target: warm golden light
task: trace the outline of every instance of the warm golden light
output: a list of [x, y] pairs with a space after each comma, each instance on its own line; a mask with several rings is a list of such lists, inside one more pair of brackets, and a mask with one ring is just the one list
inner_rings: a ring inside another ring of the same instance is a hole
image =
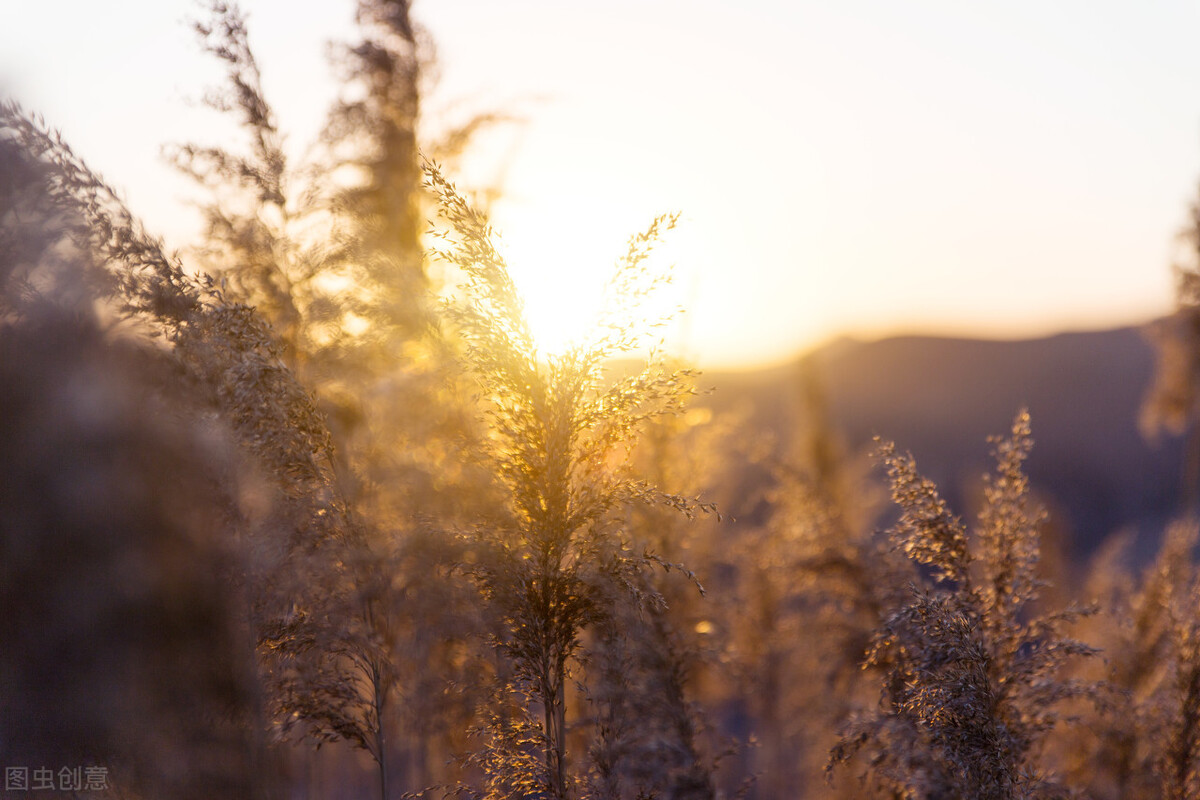
[[508, 248], [511, 270], [525, 304], [525, 315], [542, 356], [562, 355], [573, 344], [586, 339], [600, 310], [606, 272], [598, 265], [577, 266], [573, 268], [563, 263], [563, 250], [544, 240], [536, 245], [522, 248]]
[[[500, 245], [512, 276], [524, 301], [525, 314], [541, 356], [558, 356], [593, 337], [597, 320], [605, 304], [615, 264], [626, 248], [628, 238], [646, 227], [651, 219], [640, 220], [631, 227], [622, 220], [601, 218], [598, 207], [587, 221], [596, 220], [598, 245], [581, 247], [579, 241], [588, 235], [564, 226], [529, 226], [514, 224], [508, 229], [502, 229]], [[661, 319], [668, 322], [652, 330], [653, 340], [666, 339], [669, 346], [676, 344], [679, 319], [676, 313], [685, 300], [672, 272], [676, 263], [686, 260], [679, 243], [687, 231], [675, 229], [657, 244], [644, 267], [671, 279], [641, 301], [639, 315], [654, 324]], [[623, 306], [633, 298], [610, 298]]]

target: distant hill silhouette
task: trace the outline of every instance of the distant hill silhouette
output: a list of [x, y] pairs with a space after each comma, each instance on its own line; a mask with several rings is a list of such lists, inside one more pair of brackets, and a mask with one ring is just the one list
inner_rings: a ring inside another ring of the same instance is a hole
[[[1140, 328], [1123, 328], [1096, 332], [1067, 333], [1034, 340], [998, 341], [909, 336], [866, 342], [846, 338], [835, 341], [786, 366], [744, 373], [705, 373], [703, 383], [718, 389], [704, 401], [720, 411], [741, 407], [753, 429], [777, 431], [780, 448], [802, 409], [804, 375], [811, 375], [824, 394], [828, 416], [850, 453], [869, 449], [876, 434], [913, 453], [922, 472], [937, 482], [957, 512], [969, 516], [982, 473], [989, 467], [988, 436], [1005, 433], [1018, 409], [1027, 407], [1032, 416], [1035, 447], [1027, 467], [1035, 488], [1050, 506], [1054, 523], [1064, 528], [1075, 556], [1087, 556], [1109, 532], [1134, 527], [1148, 547], [1179, 506], [1182, 444], [1172, 437], [1148, 443], [1138, 431], [1138, 410], [1152, 374], [1155, 354]], [[761, 509], [746, 504], [733, 512], [754, 515]]]

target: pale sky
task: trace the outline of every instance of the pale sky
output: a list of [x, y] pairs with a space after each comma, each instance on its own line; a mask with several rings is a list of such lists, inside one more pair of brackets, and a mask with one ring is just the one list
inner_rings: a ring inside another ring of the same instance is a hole
[[[441, 80], [429, 103], [432, 125], [473, 109], [516, 108], [527, 121], [484, 142], [464, 183], [504, 176], [504, 196], [494, 210], [514, 272], [541, 316], [580, 317], [569, 296], [592, 297], [626, 238], [663, 211], [680, 211], [684, 220], [665, 252], [678, 265], [670, 300], [689, 309], [672, 333], [674, 346], [707, 367], [728, 367], [782, 359], [840, 333], [875, 336], [898, 331], [1011, 337], [1140, 322], [1171, 309], [1171, 259], [1200, 171], [1200, 6], [1193, 2], [829, 0], [818, 2], [623, 0], [587, 4], [547, 0], [417, 0], [414, 12], [438, 44]], [[42, 112], [172, 245], [183, 245], [197, 221], [184, 202], [189, 190], [158, 158], [161, 144], [223, 135], [209, 111], [190, 105], [219, 74], [200, 54], [183, 22], [194, 6], [187, 0], [61, 0], [51, 3], [0, 0], [0, 74], [24, 105]], [[315, 131], [337, 87], [326, 66], [324, 41], [352, 37], [352, 0], [244, 0], [266, 85], [297, 155]]]

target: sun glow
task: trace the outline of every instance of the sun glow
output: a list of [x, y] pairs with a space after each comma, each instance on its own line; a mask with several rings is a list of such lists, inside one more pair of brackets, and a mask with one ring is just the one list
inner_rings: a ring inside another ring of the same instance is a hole
[[[524, 301], [525, 314], [541, 356], [559, 356], [577, 344], [585, 344], [596, 332], [595, 327], [606, 302], [627, 303], [634, 298], [608, 298], [609, 284], [618, 258], [625, 252], [628, 235], [639, 230], [635, 228], [623, 237], [609, 237], [612, 243], [584, 250], [578, 246], [579, 236], [565, 229], [529, 237], [505, 234], [501, 244], [510, 272]], [[666, 318], [673, 318], [682, 300], [675, 284], [660, 285], [634, 312], [650, 328]], [[668, 274], [679, 251], [673, 243], [680, 231], [669, 231], [642, 266], [649, 274]], [[666, 328], [660, 331], [649, 330], [655, 341], [671, 331]]]
[[561, 356], [574, 344], [585, 341], [601, 309], [603, 291], [608, 270], [603, 263], [570, 263], [569, 249], [565, 249], [550, 238], [543, 238], [535, 246], [505, 247], [511, 273], [524, 302], [525, 316], [542, 356]]

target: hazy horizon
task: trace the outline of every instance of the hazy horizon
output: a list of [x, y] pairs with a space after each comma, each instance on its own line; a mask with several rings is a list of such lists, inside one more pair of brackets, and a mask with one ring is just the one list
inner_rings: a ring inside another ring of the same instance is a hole
[[[583, 315], [574, 304], [593, 295], [625, 240], [661, 212], [680, 211], [683, 220], [667, 245], [678, 272], [667, 301], [688, 309], [670, 333], [675, 350], [712, 369], [778, 363], [842, 333], [876, 338], [892, 331], [959, 332], [982, 337], [1025, 338], [1058, 330], [1128, 325], [1170, 312], [1173, 290], [1170, 266], [1200, 166], [1200, 58], [1189, 45], [1200, 11], [1180, 1], [1130, 11], [1118, 4], [1011, 3], [988, 8], [927, 1], [901, 11], [874, 0], [785, 8], [759, 1], [732, 13], [717, 4], [623, 3], [592, 9], [530, 0], [499, 7], [471, 0], [414, 6], [437, 48], [439, 80], [425, 114], [430, 133], [484, 109], [521, 117], [483, 137], [454, 177], [467, 187], [499, 184], [493, 216], [537, 326], [560, 329]], [[51, 8], [22, 4], [0, 37], [0, 72], [25, 107], [43, 113], [173, 247], [194, 239], [199, 220], [186, 204], [196, 191], [160, 161], [159, 147], [179, 141], [225, 142], [230, 129], [195, 101], [219, 79], [184, 23], [195, 7], [186, 0], [156, 3], [129, 0], [100, 8], [74, 0]], [[352, 36], [351, 7], [296, 8], [274, 0], [245, 2], [266, 88], [297, 157], [316, 132], [338, 83], [325, 63], [324, 42]]]

